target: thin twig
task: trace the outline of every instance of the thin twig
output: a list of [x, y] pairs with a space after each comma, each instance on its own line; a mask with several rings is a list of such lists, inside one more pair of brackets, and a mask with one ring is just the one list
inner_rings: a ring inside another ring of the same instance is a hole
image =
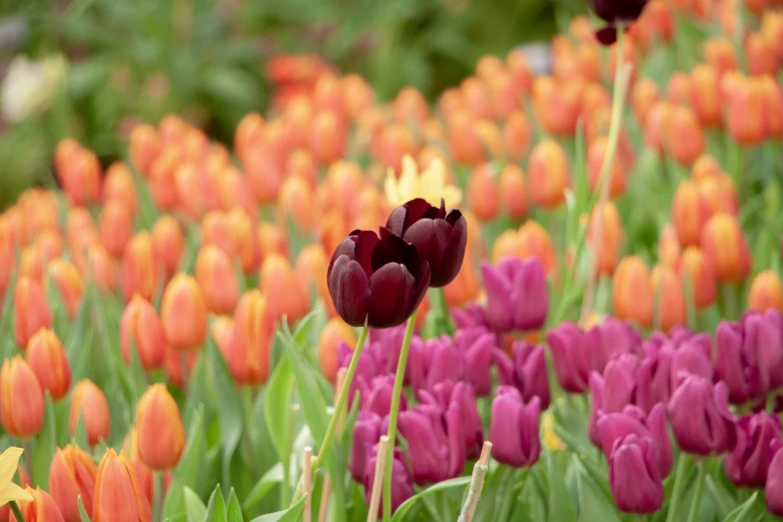
[[491, 453], [492, 443], [485, 440], [479, 460], [474, 467], [468, 495], [462, 507], [458, 522], [471, 522], [475, 513], [478, 502], [480, 498], [485, 476], [488, 471], [488, 465]]
[[313, 454], [312, 447], [308, 446], [304, 448], [303, 469], [303, 477], [305, 493], [305, 499], [303, 517], [303, 522], [312, 522], [312, 456]]
[[[326, 522], [329, 508], [331, 489], [331, 483], [330, 476], [327, 474], [324, 479], [320, 506], [319, 511], [318, 522]], [[336, 403], [343, 386], [347, 372], [347, 368], [342, 368], [338, 370], [336, 379], [334, 399]], [[345, 411], [343, 411], [341, 417], [338, 421], [337, 427], [338, 433], [342, 428], [345, 416]]]
[[376, 465], [373, 482], [372, 493], [370, 501], [367, 522], [376, 522], [377, 520], [381, 497], [384, 473], [384, 469], [389, 441], [389, 437], [385, 435], [380, 438], [377, 450], [376, 461]]

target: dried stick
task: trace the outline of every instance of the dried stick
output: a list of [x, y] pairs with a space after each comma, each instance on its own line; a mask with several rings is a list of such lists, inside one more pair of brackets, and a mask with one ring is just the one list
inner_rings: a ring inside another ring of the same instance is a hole
[[476, 508], [481, 495], [485, 476], [488, 471], [488, 466], [492, 445], [490, 441], [485, 441], [482, 450], [479, 460], [474, 467], [468, 494], [464, 503], [459, 517], [457, 522], [471, 522], [475, 513]]
[[384, 473], [384, 468], [389, 441], [389, 437], [385, 435], [380, 438], [377, 450], [376, 461], [376, 465], [373, 483], [372, 493], [370, 501], [367, 522], [376, 522], [377, 520], [381, 497]]

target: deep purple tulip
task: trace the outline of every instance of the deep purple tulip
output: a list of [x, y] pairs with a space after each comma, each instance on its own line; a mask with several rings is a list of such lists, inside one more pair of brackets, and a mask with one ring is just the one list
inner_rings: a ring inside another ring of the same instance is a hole
[[500, 386], [492, 403], [489, 439], [492, 443], [492, 457], [500, 463], [519, 468], [532, 466], [538, 460], [540, 453], [539, 422], [540, 408], [540, 400], [535, 396], [526, 406], [523, 402], [522, 397], [516, 388], [509, 386]]
[[[466, 249], [468, 233], [466, 220], [458, 209], [452, 209], [447, 215], [443, 199], [440, 208], [432, 206], [425, 199], [414, 199], [394, 209], [387, 220], [386, 229], [416, 247], [420, 259], [425, 260], [429, 263], [431, 270], [430, 287], [443, 287], [455, 279], [462, 265]], [[382, 228], [382, 235], [386, 233]]]
[[728, 389], [723, 381], [714, 385], [705, 378], [689, 374], [673, 393], [669, 405], [669, 416], [673, 431], [681, 449], [686, 452], [704, 456], [723, 453], [732, 450], [736, 443], [735, 420], [728, 408]]
[[575, 323], [563, 322], [560, 326], [547, 332], [546, 339], [552, 353], [552, 359], [557, 379], [561, 387], [565, 390], [572, 393], [582, 393], [586, 391], [590, 374], [592, 370], [591, 357], [598, 349], [594, 342]]
[[623, 24], [627, 25], [638, 19], [649, 0], [587, 0], [592, 11], [600, 18], [608, 24], [596, 32], [596, 37], [601, 44], [606, 45], [611, 45], [617, 40], [617, 29], [618, 25]]
[[431, 390], [435, 384], [448, 380], [456, 382], [463, 379], [465, 371], [465, 360], [464, 355], [447, 335], [437, 339], [430, 339], [415, 346], [411, 345], [407, 370], [412, 388], [417, 392], [421, 390]]
[[461, 414], [462, 425], [465, 444], [465, 453], [466, 459], [471, 460], [479, 457], [484, 440], [482, 422], [478, 412], [474, 393], [471, 385], [464, 382], [455, 383], [451, 381], [445, 381], [435, 385], [431, 391], [422, 391], [419, 395], [420, 403], [437, 406], [445, 410], [458, 409]]
[[664, 498], [664, 490], [658, 464], [658, 450], [654, 441], [648, 437], [640, 437], [635, 434], [631, 434], [616, 440], [609, 458], [609, 480], [612, 496], [619, 510], [626, 513], [645, 514], [656, 512], [661, 508]]
[[481, 266], [487, 298], [485, 310], [486, 318], [494, 330], [505, 333], [514, 330], [530, 331], [540, 329], [545, 322], [548, 309], [548, 290], [545, 273], [541, 262], [537, 259], [533, 258], [522, 261], [515, 257], [504, 257], [495, 268], [484, 261]]
[[[361, 409], [373, 412], [383, 417], [389, 414], [392, 400], [395, 376], [394, 374], [385, 374], [373, 378], [369, 383], [365, 379], [361, 377], [357, 379], [358, 387], [361, 399]], [[401, 393], [401, 399], [399, 407], [399, 411], [404, 411], [407, 407], [407, 401], [404, 393]]]
[[672, 367], [675, 354], [674, 350], [667, 346], [659, 348], [647, 344], [645, 357], [641, 361], [637, 376], [636, 403], [643, 411], [650, 412], [656, 403], [668, 404], [672, 391]]
[[670, 473], [673, 463], [673, 446], [667, 428], [664, 404], [657, 404], [652, 409], [647, 417], [640, 408], [633, 406], [626, 406], [622, 412], [602, 414], [597, 422], [598, 444], [608, 459], [616, 441], [630, 434], [635, 434], [640, 437], [649, 437], [655, 442], [658, 452], [660, 477], [665, 478]]
[[777, 440], [771, 443], [770, 455], [774, 455], [769, 465], [765, 488], [765, 495], [766, 505], [769, 512], [779, 517], [783, 517], [783, 450], [783, 441]]
[[542, 410], [546, 410], [550, 403], [550, 390], [544, 350], [544, 346], [521, 341], [513, 343], [512, 349], [513, 361], [501, 349], [495, 349], [495, 363], [498, 370], [498, 377], [500, 384], [513, 386], [522, 394], [523, 401], [528, 402], [534, 397], [539, 397]]
[[384, 431], [383, 421], [380, 416], [372, 412], [359, 410], [353, 431], [353, 439], [349, 466], [351, 474], [356, 482], [362, 482], [365, 477], [365, 471], [370, 450], [379, 440]]
[[407, 442], [414, 481], [420, 485], [435, 483], [458, 476], [462, 471], [466, 461], [465, 450], [465, 437], [463, 428], [461, 407], [456, 403], [452, 403], [447, 411], [435, 405], [420, 405], [401, 413], [398, 422], [399, 432]]
[[339, 315], [351, 326], [360, 327], [366, 324], [374, 328], [386, 328], [402, 324], [413, 314], [423, 298], [430, 283], [431, 270], [426, 260], [420, 260], [416, 247], [389, 233], [381, 240], [375, 232], [355, 230], [337, 247], [333, 255], [328, 269], [327, 278], [331, 298]]
[[735, 484], [739, 486], [754, 488], [762, 488], [766, 485], [768, 471], [773, 455], [773, 441], [781, 441], [781, 422], [778, 416], [765, 413], [760, 413], [752, 415], [747, 415], [739, 419], [737, 423], [737, 444], [724, 461], [724, 469], [728, 478]]
[[712, 381], [714, 372], [710, 359], [711, 346], [692, 340], [686, 340], [675, 350], [671, 369], [672, 385], [675, 389], [686, 375], [695, 375], [703, 377], [708, 380]]
[[[392, 462], [391, 504], [392, 512], [396, 511], [400, 505], [413, 496], [414, 492], [413, 485], [413, 481], [410, 473], [404, 462], [404, 457], [402, 453], [398, 448], [394, 448], [394, 458]], [[377, 444], [368, 451], [368, 456], [365, 471], [361, 481], [364, 485], [366, 502], [369, 504], [372, 494], [376, 463], [377, 463]], [[381, 516], [383, 501], [382, 503], [383, 495], [381, 492], [381, 503], [379, 503], [379, 516]]]
[[454, 343], [464, 358], [464, 379], [472, 385], [477, 396], [488, 396], [492, 389], [491, 365], [493, 357], [493, 350], [496, 345], [496, 336], [483, 327], [475, 327], [457, 330], [454, 336]]

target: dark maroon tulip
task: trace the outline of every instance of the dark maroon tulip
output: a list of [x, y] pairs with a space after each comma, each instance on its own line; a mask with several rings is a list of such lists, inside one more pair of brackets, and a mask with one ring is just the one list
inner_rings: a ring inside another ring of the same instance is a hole
[[357, 416], [353, 431], [353, 438], [349, 468], [353, 478], [357, 482], [362, 482], [365, 477], [365, 471], [370, 450], [379, 440], [384, 431], [383, 421], [381, 417], [373, 412], [360, 410]]
[[653, 513], [659, 510], [662, 506], [664, 498], [664, 490], [658, 464], [658, 451], [655, 443], [650, 437], [640, 437], [635, 434], [630, 434], [622, 438], [616, 440], [609, 459], [609, 480], [612, 496], [619, 510], [626, 513], [645, 514]]
[[421, 390], [430, 390], [437, 384], [446, 380], [457, 381], [462, 380], [465, 372], [465, 360], [464, 355], [447, 335], [437, 339], [429, 339], [415, 346], [411, 345], [407, 369], [409, 373], [411, 387], [417, 392]]
[[373, 328], [386, 328], [400, 325], [410, 317], [423, 299], [430, 282], [430, 265], [419, 258], [416, 247], [389, 233], [381, 240], [375, 232], [355, 230], [338, 246], [333, 255], [328, 269], [327, 278], [330, 294], [338, 314], [351, 326], [360, 327], [366, 324]]
[[555, 374], [560, 385], [565, 390], [572, 393], [582, 393], [586, 391], [590, 374], [592, 370], [591, 360], [595, 353], [600, 353], [600, 349], [594, 339], [585, 334], [575, 323], [563, 322], [560, 326], [547, 332], [546, 339], [551, 351]]
[[[395, 376], [394, 374], [385, 374], [373, 378], [369, 383], [365, 379], [361, 377], [357, 379], [361, 400], [361, 409], [373, 412], [383, 417], [389, 414], [393, 395], [393, 391]], [[404, 393], [402, 393], [399, 407], [399, 411], [404, 411], [407, 407], [407, 401]]]
[[762, 488], [766, 485], [768, 471], [773, 455], [773, 442], [781, 440], [781, 422], [778, 416], [765, 413], [759, 413], [752, 415], [747, 415], [739, 419], [737, 423], [737, 444], [724, 461], [724, 469], [728, 478], [737, 486], [756, 488]]
[[607, 22], [607, 26], [597, 31], [595, 36], [602, 45], [612, 45], [617, 40], [617, 29], [618, 25], [622, 24], [626, 26], [638, 19], [649, 0], [587, 0], [591, 9], [598, 17]]
[[535, 396], [526, 406], [518, 390], [511, 386], [500, 386], [492, 403], [489, 439], [492, 443], [492, 457], [500, 463], [519, 468], [533, 466], [538, 459], [540, 454], [539, 424], [540, 406], [540, 400]]
[[[430, 287], [443, 287], [455, 279], [462, 265], [466, 249], [468, 233], [466, 220], [458, 209], [452, 209], [447, 215], [443, 199], [440, 208], [431, 205], [423, 199], [416, 198], [394, 209], [389, 216], [386, 226], [387, 230], [415, 246], [419, 254], [419, 258], [428, 262], [431, 269]], [[386, 233], [382, 230], [382, 235]]]
[[501, 349], [495, 349], [495, 363], [498, 369], [498, 379], [500, 384], [513, 386], [522, 394], [523, 401], [528, 402], [535, 396], [540, 399], [542, 410], [546, 410], [550, 403], [550, 390], [544, 350], [544, 346], [521, 341], [513, 343], [512, 349], [513, 361]]
[[[410, 473], [404, 462], [404, 457], [402, 453], [398, 448], [394, 448], [394, 457], [392, 463], [391, 504], [392, 512], [396, 511], [400, 505], [413, 496], [414, 492], [413, 485], [413, 481]], [[373, 485], [377, 460], [377, 444], [368, 451], [368, 455], [365, 471], [361, 481], [364, 485], [366, 502], [369, 504], [372, 494]], [[379, 516], [382, 516], [383, 494], [381, 494], [381, 501], [379, 504]]]
[[505, 333], [514, 330], [530, 331], [541, 329], [546, 319], [549, 301], [547, 284], [544, 268], [539, 259], [533, 258], [522, 261], [515, 257], [503, 257], [496, 267], [482, 261], [481, 267], [487, 299], [485, 314], [488, 322], [494, 330]]
[[776, 440], [771, 443], [770, 455], [774, 455], [769, 465], [765, 488], [765, 495], [766, 505], [769, 512], [779, 517], [783, 517], [783, 450], [783, 441]]
[[728, 390], [724, 381], [714, 385], [705, 378], [689, 374], [673, 393], [669, 405], [669, 416], [674, 434], [682, 450], [686, 452], [704, 456], [723, 453], [732, 450], [736, 443], [735, 419], [728, 410]]
[[667, 428], [664, 404], [656, 404], [646, 418], [644, 412], [636, 406], [626, 406], [622, 412], [602, 414], [598, 420], [597, 427], [599, 445], [608, 460], [616, 441], [630, 434], [635, 434], [640, 437], [649, 437], [655, 442], [658, 452], [660, 477], [665, 478], [670, 473], [673, 463], [673, 446]]
[[398, 422], [399, 432], [406, 439], [414, 481], [421, 486], [457, 477], [462, 471], [466, 461], [465, 448], [465, 437], [463, 428], [461, 406], [453, 402], [447, 410], [430, 404], [420, 405], [401, 413]]
[[466, 459], [471, 460], [479, 457], [484, 440], [482, 422], [478, 412], [474, 393], [471, 385], [464, 382], [455, 383], [451, 381], [445, 381], [435, 385], [431, 391], [420, 391], [419, 398], [421, 403], [438, 406], [444, 410], [459, 409], [461, 414], [465, 448]]
[[672, 348], [665, 346], [658, 348], [647, 344], [645, 357], [641, 361], [637, 376], [637, 383], [635, 403], [645, 412], [650, 412], [656, 403], [668, 404], [672, 391], [672, 368], [675, 352]]
[[486, 396], [490, 394], [492, 387], [491, 365], [493, 357], [493, 350], [496, 345], [496, 337], [493, 333], [482, 327], [458, 329], [454, 336], [454, 343], [463, 355], [464, 359], [464, 380], [471, 384], [477, 396]]

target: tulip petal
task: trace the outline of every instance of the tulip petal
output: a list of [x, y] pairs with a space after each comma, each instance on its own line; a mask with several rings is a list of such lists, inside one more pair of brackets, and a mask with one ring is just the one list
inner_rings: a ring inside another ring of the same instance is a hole
[[0, 491], [0, 506], [11, 501], [29, 501], [34, 500], [27, 490], [12, 482], [8, 482]]
[[0, 484], [4, 484], [12, 481], [18, 467], [19, 460], [24, 452], [23, 448], [13, 447], [8, 447], [0, 456]]
[[330, 293], [336, 308], [341, 317], [349, 324], [357, 327], [364, 326], [365, 321], [368, 314], [368, 302], [370, 298], [370, 284], [365, 272], [357, 261], [349, 260], [347, 256], [342, 256], [335, 264], [335, 269], [330, 280]]
[[376, 250], [381, 241], [376, 233], [372, 231], [359, 231], [355, 246], [355, 254], [353, 258], [360, 264], [368, 279], [372, 274], [377, 268], [374, 262]]
[[405, 266], [397, 263], [390, 263], [383, 266], [373, 274], [369, 281], [369, 299], [367, 303], [367, 310], [370, 326], [377, 328], [386, 328], [402, 324], [408, 317], [408, 312], [413, 296], [415, 280]]

